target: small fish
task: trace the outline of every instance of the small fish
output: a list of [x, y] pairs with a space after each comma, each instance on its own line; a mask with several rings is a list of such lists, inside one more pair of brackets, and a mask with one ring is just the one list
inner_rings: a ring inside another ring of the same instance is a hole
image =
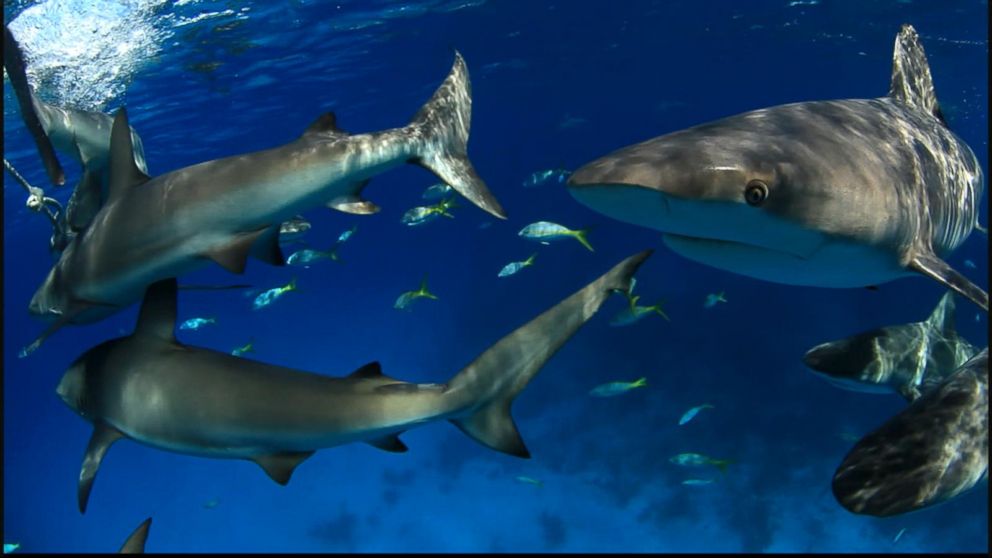
[[694, 466], [713, 465], [719, 468], [720, 472], [725, 474], [727, 465], [733, 463], [733, 461], [716, 459], [697, 453], [682, 453], [668, 459], [671, 463], [682, 466]]
[[664, 301], [663, 299], [654, 305], [650, 306], [639, 306], [635, 303], [641, 298], [637, 295], [630, 298], [630, 304], [623, 310], [616, 315], [608, 324], [615, 327], [631, 325], [639, 321], [651, 313], [655, 313], [670, 321], [669, 317], [665, 313], [662, 308]]
[[714, 406], [710, 404], [703, 404], [692, 408], [688, 410], [683, 414], [678, 423], [680, 426], [685, 424], [692, 420], [701, 410], [714, 408]]
[[964, 261], [964, 265], [969, 268], [974, 269], [976, 269], [976, 265], [973, 261], [969, 259]]
[[536, 485], [534, 486], [543, 487], [543, 482], [539, 480], [530, 477], [524, 476], [516, 476], [516, 480], [522, 483]]
[[532, 174], [523, 182], [523, 186], [529, 188], [538, 186], [548, 182], [564, 183], [570, 175], [570, 171], [559, 168], [537, 171]]
[[407, 211], [402, 217], [401, 222], [410, 226], [414, 226], [424, 224], [432, 221], [441, 215], [450, 218], [455, 218], [448, 210], [457, 206], [454, 198], [449, 198], [431, 206], [421, 206], [415, 207]]
[[906, 531], [906, 528], [904, 527], [897, 533], [893, 539], [892, 543], [894, 544], [897, 543], [902, 536]]
[[281, 224], [279, 232], [279, 242], [291, 242], [299, 240], [311, 228], [311, 224], [307, 220], [301, 216], [296, 216], [291, 219]]
[[206, 509], [213, 509], [217, 507], [219, 505], [220, 501], [218, 498], [214, 498], [204, 503], [203, 506]]
[[699, 486], [711, 484], [714, 482], [714, 479], [686, 479], [688, 480], [683, 480], [681, 484], [689, 486]]
[[725, 298], [723, 291], [715, 294], [707, 294], [704, 304], [704, 308], [711, 308], [717, 304], [718, 302], [722, 302], [726, 303], [727, 301]]
[[196, 317], [187, 320], [182, 323], [179, 328], [181, 330], [197, 330], [207, 325], [218, 323], [215, 317], [204, 318]]
[[498, 277], [506, 277], [515, 274], [524, 268], [532, 265], [536, 256], [535, 252], [525, 260], [513, 262], [505, 265], [498, 274]]
[[296, 281], [295, 276], [290, 282], [283, 286], [270, 289], [258, 295], [253, 302], [253, 309], [258, 310], [271, 304], [286, 293], [297, 290]]
[[408, 291], [401, 294], [394, 304], [394, 308], [399, 309], [407, 309], [410, 304], [415, 300], [419, 298], [427, 298], [436, 300], [439, 298], [427, 290], [427, 276], [425, 275], [418, 290], [414, 291]]
[[311, 249], [305, 249], [297, 251], [290, 255], [286, 260], [287, 265], [302, 266], [307, 266], [318, 261], [328, 259], [335, 261], [340, 261], [335, 247], [328, 251], [323, 251]]
[[422, 195], [422, 199], [429, 200], [434, 200], [441, 199], [452, 193], [453, 190], [450, 185], [443, 183], [437, 183], [427, 188]]
[[605, 383], [594, 388], [590, 391], [590, 395], [598, 397], [607, 397], [619, 395], [636, 388], [646, 386], [646, 378], [642, 377], [632, 382], [621, 382], [623, 381]]
[[233, 349], [230, 353], [234, 356], [241, 356], [249, 352], [254, 352], [253, 344], [253, 340], [250, 340], [246, 345]]
[[349, 240], [353, 234], [357, 231], [357, 224], [349, 229], [340, 233], [338, 238], [336, 244], [340, 244], [345, 242]]
[[543, 244], [548, 244], [550, 240], [554, 240], [573, 237], [589, 250], [594, 251], [592, 247], [589, 243], [586, 236], [588, 229], [576, 230], [569, 229], [559, 224], [545, 221], [540, 221], [528, 225], [519, 231], [518, 235], [524, 238], [540, 241]]
[[4, 554], [11, 553], [15, 551], [21, 546], [20, 543], [4, 543]]
[[980, 313], [976, 313], [975, 316], [975, 322], [979, 322], [981, 321], [981, 317]]

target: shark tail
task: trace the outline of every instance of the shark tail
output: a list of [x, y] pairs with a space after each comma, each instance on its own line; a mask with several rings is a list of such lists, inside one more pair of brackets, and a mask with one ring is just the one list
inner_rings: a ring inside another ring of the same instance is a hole
[[547, 362], [598, 310], [615, 289], [627, 291], [632, 276], [652, 251], [645, 251], [625, 259], [604, 275], [503, 338], [480, 355], [449, 382], [446, 394], [454, 411], [451, 422], [473, 439], [485, 446], [504, 453], [526, 458], [530, 456], [510, 413], [511, 403]]
[[448, 76], [431, 98], [417, 113], [409, 126], [417, 139], [414, 157], [409, 161], [426, 168], [478, 207], [499, 218], [506, 219], [507, 214], [475, 170], [467, 155], [467, 146], [471, 117], [471, 89], [467, 67], [461, 55], [456, 51], [454, 64]]
[[587, 238], [587, 235], [590, 229], [582, 229], [574, 232], [574, 236], [578, 241], [590, 251], [594, 251], [593, 247], [592, 247]]

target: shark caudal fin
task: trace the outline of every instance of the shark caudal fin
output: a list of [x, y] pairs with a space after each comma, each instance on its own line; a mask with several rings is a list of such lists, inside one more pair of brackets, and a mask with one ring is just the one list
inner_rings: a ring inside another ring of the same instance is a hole
[[409, 127], [415, 134], [416, 139], [415, 156], [409, 161], [425, 167], [478, 207], [499, 218], [506, 219], [506, 213], [475, 170], [467, 156], [467, 143], [469, 135], [471, 115], [471, 90], [468, 72], [464, 59], [456, 52], [453, 66], [448, 76], [431, 98], [415, 115]]
[[553, 355], [592, 317], [615, 290], [627, 291], [633, 275], [652, 251], [648, 250], [625, 259], [604, 275], [497, 342], [456, 375], [448, 384], [447, 396], [452, 398], [452, 406], [463, 410], [451, 422], [476, 441], [495, 450], [525, 458], [530, 455], [511, 417], [510, 408], [513, 400]]
[[13, 36], [6, 24], [3, 53], [5, 70], [15, 93], [23, 120], [37, 147], [47, 174], [53, 185], [62, 186], [65, 182], [65, 174], [55, 153], [54, 147], [44, 128], [34, 103], [35, 99], [26, 75], [26, 66], [21, 48]]
[[912, 270], [932, 278], [974, 302], [987, 312], [989, 307], [988, 293], [970, 281], [937, 256], [928, 252], [921, 252], [913, 256], [907, 267]]
[[833, 477], [832, 492], [842, 506], [853, 513], [885, 517], [911, 512], [946, 501], [971, 488], [988, 474], [988, 351], [986, 347], [937, 387], [925, 393], [905, 409], [859, 441], [844, 458]]

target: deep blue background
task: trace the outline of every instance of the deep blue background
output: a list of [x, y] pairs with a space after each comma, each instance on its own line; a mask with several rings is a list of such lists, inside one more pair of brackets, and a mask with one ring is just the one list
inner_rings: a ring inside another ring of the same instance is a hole
[[[145, 61], [123, 95], [102, 107], [109, 112], [124, 103], [141, 137], [152, 174], [291, 141], [323, 111], [335, 110], [342, 129], [360, 133], [405, 124], [450, 69], [453, 47], [466, 57], [474, 87], [470, 157], [511, 218], [495, 221], [461, 199], [455, 217], [412, 228], [399, 221], [435, 177], [412, 165], [376, 177], [364, 193], [383, 211], [363, 218], [314, 207], [308, 242], [322, 248], [355, 223], [359, 232], [339, 251], [344, 263], [320, 262], [309, 269], [275, 268], [252, 260], [243, 279], [211, 266], [182, 279], [189, 283], [248, 282], [265, 289], [297, 277], [300, 289], [260, 312], [239, 292], [181, 294], [180, 318], [216, 314], [219, 325], [179, 334], [183, 342], [227, 351], [255, 338], [256, 359], [338, 376], [376, 359], [390, 376], [410, 381], [445, 381], [490, 344], [640, 249], [658, 249], [638, 275], [638, 290], [647, 302], [664, 297], [671, 323], [654, 316], [626, 329], [606, 325], [623, 303], [614, 299], [547, 365], [515, 403], [514, 416], [534, 459], [521, 461], [483, 448], [446, 423], [406, 432], [407, 454], [388, 454], [360, 443], [319, 452], [298, 469], [288, 487], [277, 486], [252, 462], [199, 459], [121, 441], [107, 454], [84, 517], [76, 509], [76, 482], [91, 427], [61, 403], [53, 391], [65, 367], [88, 347], [132, 329], [137, 307], [98, 324], [64, 329], [24, 361], [15, 354], [44, 328], [24, 310], [50, 265], [47, 221], [25, 211], [23, 190], [4, 176], [4, 541], [22, 543], [22, 551], [114, 551], [141, 519], [154, 516], [148, 551], [797, 551], [988, 551], [988, 483], [942, 506], [887, 520], [850, 515], [834, 501], [829, 488], [833, 471], [851, 445], [838, 434], [868, 432], [904, 406], [901, 398], [839, 391], [806, 371], [799, 358], [811, 345], [877, 326], [924, 320], [944, 291], [933, 281], [913, 277], [882, 285], [878, 291], [803, 288], [762, 282], [698, 265], [668, 251], [654, 232], [608, 219], [576, 203], [560, 184], [525, 190], [521, 184], [532, 171], [555, 167], [573, 168], [623, 145], [745, 110], [802, 100], [877, 97], [888, 90], [893, 41], [901, 23], [912, 22], [922, 37], [945, 115], [987, 168], [987, 2], [830, 2], [791, 6], [786, 0], [764, 1], [499, 2], [197, 2], [177, 9], [185, 15], [250, 6], [246, 20], [216, 17], [177, 29], [156, 58]], [[4, 155], [37, 186], [48, 184], [5, 81]], [[542, 247], [515, 236], [520, 227], [539, 219], [590, 228], [594, 254], [571, 240]], [[667, 458], [689, 450], [736, 461], [720, 481], [707, 487], [682, 486], [680, 480], [717, 474], [674, 467]], [[987, 239], [975, 233], [949, 260], [987, 289]], [[971, 303], [958, 299], [959, 332], [978, 346], [988, 336], [987, 321]], [[612, 399], [590, 398], [587, 392], [599, 383], [647, 376], [649, 387]], [[417, 301], [409, 314], [391, 308], [398, 294], [416, 287], [425, 272], [438, 301]], [[508, 279], [495, 276], [504, 264], [537, 252], [535, 265]], [[705, 402], [716, 405], [682, 428], [676, 422], [687, 408]], [[704, 295], [723, 290], [729, 302], [704, 311]], [[543, 488], [517, 482], [518, 474], [543, 480]], [[8, 22], [26, 4], [5, 6]], [[73, 184], [79, 169], [62, 157]]]

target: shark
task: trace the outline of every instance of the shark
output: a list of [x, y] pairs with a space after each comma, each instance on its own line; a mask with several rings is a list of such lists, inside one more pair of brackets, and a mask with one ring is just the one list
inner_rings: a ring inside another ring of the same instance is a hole
[[[109, 154], [113, 117], [102, 112], [56, 106], [41, 100], [28, 83], [22, 49], [5, 24], [5, 66], [11, 81], [25, 125], [34, 138], [44, 165], [50, 176], [55, 175], [62, 178], [52, 178], [52, 182], [57, 186], [65, 183], [64, 173], [55, 151], [68, 155], [82, 166], [82, 174], [66, 206], [66, 223], [74, 234], [86, 228], [105, 201], [109, 191]], [[143, 173], [148, 173], [142, 140], [133, 127], [130, 131], [136, 167]]]
[[111, 129], [108, 197], [85, 230], [71, 241], [30, 300], [29, 313], [51, 323], [43, 333], [20, 352], [22, 357], [34, 351], [47, 337], [64, 325], [97, 322], [140, 300], [147, 287], [156, 281], [181, 275], [213, 261], [232, 272], [243, 273], [249, 255], [273, 265], [286, 265], [277, 239], [281, 223], [310, 208], [322, 205], [350, 213], [369, 214], [380, 208], [360, 195], [371, 177], [407, 162], [426, 167], [472, 203], [503, 220], [507, 215], [466, 156], [471, 112], [471, 92], [467, 65], [458, 51], [447, 78], [406, 126], [371, 133], [351, 134], [338, 129], [333, 111], [319, 116], [298, 139], [279, 147], [209, 161], [153, 177], [146, 176], [136, 164], [126, 108], [118, 110]]
[[988, 474], [988, 347], [962, 365], [935, 388], [925, 393], [906, 408], [856, 443], [837, 468], [832, 483], [833, 495], [842, 506], [853, 513], [884, 517], [916, 511], [945, 502], [972, 488]]
[[810, 349], [802, 358], [806, 366], [839, 388], [870, 393], [898, 393], [911, 402], [939, 384], [980, 350], [957, 334], [954, 322], [954, 291], [947, 291], [927, 319], [922, 322], [881, 327], [839, 340], [822, 343]]
[[599, 309], [612, 293], [628, 291], [633, 274], [651, 254], [650, 249], [627, 258], [594, 281], [499, 340], [445, 383], [410, 384], [384, 375], [378, 362], [371, 362], [344, 377], [334, 377], [277, 366], [183, 344], [174, 337], [177, 307], [175, 278], [159, 281], [148, 287], [133, 334], [110, 340], [85, 352], [68, 367], [55, 390], [65, 405], [93, 424], [93, 432], [85, 452], [78, 483], [77, 501], [83, 514], [98, 470], [110, 446], [124, 437], [163, 450], [213, 458], [247, 459], [255, 462], [277, 483], [287, 485], [296, 467], [320, 449], [361, 441], [391, 453], [408, 451], [398, 436], [411, 428], [443, 420], [450, 421], [472, 439], [493, 450], [524, 458], [531, 456], [510, 414], [512, 402], [547, 362]]
[[129, 536], [125, 541], [118, 553], [144, 553], [147, 538], [152, 521], [150, 516], [138, 526]]
[[916, 274], [930, 277], [988, 310], [988, 294], [943, 260], [979, 228], [978, 217], [985, 179], [973, 150], [949, 128], [937, 100], [927, 59], [915, 29], [906, 23], [896, 36], [889, 93], [882, 98], [809, 101], [768, 107], [716, 120], [625, 147], [579, 167], [566, 182], [572, 197], [590, 208], [618, 220], [662, 231], [664, 243], [679, 255], [717, 268], [770, 282], [820, 287], [847, 288], [872, 286]]

